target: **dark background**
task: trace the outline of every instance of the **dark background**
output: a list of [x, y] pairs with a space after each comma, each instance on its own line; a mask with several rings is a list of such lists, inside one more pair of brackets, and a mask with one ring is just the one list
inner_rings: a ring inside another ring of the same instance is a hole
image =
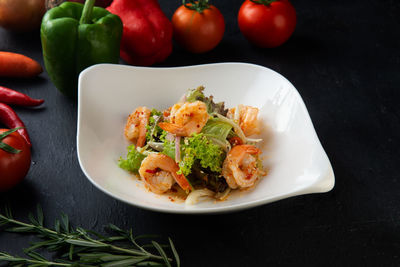
[[[249, 44], [240, 33], [236, 19], [241, 0], [214, 0], [214, 4], [219, 8], [225, 17], [227, 27], [224, 38], [219, 46], [211, 52], [200, 55], [187, 54], [176, 45], [170, 57], [159, 66], [180, 66], [218, 62], [247, 62], [262, 65], [277, 71], [289, 79], [299, 91], [307, 106], [319, 137], [331, 161], [336, 177], [336, 187], [329, 193], [295, 197], [252, 209], [235, 213], [209, 216], [188, 216], [157, 213], [133, 207], [113, 199], [95, 188], [85, 177], [78, 164], [76, 149], [76, 133], [77, 103], [61, 95], [55, 88], [45, 72], [38, 78], [26, 80], [0, 79], [0, 84], [46, 100], [45, 107], [33, 110], [19, 108], [15, 109], [27, 126], [33, 143], [33, 162], [28, 176], [18, 187], [0, 196], [1, 204], [10, 203], [16, 217], [23, 219], [40, 203], [50, 225], [62, 211], [69, 215], [73, 224], [96, 230], [110, 222], [124, 228], [133, 227], [136, 234], [154, 233], [172, 237], [185, 266], [400, 266], [400, 180], [398, 168], [400, 161], [399, 143], [400, 121], [399, 89], [400, 85], [400, 2], [396, 0], [315, 1], [293, 0], [298, 16], [296, 32], [287, 43], [276, 49], [259, 49]], [[43, 65], [39, 33], [16, 34], [0, 29], [0, 50], [22, 53], [35, 59]], [[5, 233], [0, 233], [0, 250], [21, 255], [31, 238]], [[162, 8], [169, 18], [181, 1], [159, 0]]]

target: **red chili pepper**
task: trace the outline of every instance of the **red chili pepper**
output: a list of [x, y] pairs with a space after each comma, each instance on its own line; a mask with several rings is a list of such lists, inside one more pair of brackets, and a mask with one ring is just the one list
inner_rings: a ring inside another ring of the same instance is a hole
[[31, 148], [31, 144], [29, 136], [24, 124], [20, 118], [18, 116], [12, 109], [12, 108], [7, 105], [3, 103], [0, 103], [0, 122], [4, 124], [9, 128], [24, 127], [22, 128], [17, 130], [20, 134], [25, 140], [29, 146]]
[[172, 52], [172, 36], [173, 28], [171, 22], [162, 11], [157, 0], [114, 0], [107, 10], [114, 14], [118, 15], [121, 19], [123, 23], [123, 32], [120, 49], [120, 54], [123, 60], [130, 64], [147, 66], [155, 63], [164, 61]]
[[144, 171], [148, 173], [154, 174], [158, 171], [155, 170], [147, 169]]
[[34, 99], [24, 94], [8, 88], [0, 86], [0, 103], [23, 106], [36, 106], [40, 105], [45, 101], [42, 99]]

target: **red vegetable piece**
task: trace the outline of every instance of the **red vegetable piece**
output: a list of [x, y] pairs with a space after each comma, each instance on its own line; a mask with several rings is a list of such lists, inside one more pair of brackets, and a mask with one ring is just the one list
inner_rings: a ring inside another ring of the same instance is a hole
[[121, 42], [120, 53], [123, 60], [130, 64], [135, 65], [149, 66], [155, 63], [164, 61], [172, 52], [172, 24], [162, 11], [157, 0], [114, 0], [107, 10], [114, 14], [118, 15], [121, 19], [123, 23], [123, 33]]
[[20, 129], [18, 129], [19, 134], [24, 138], [29, 147], [32, 147], [28, 133], [23, 122], [22, 121], [14, 111], [12, 108], [7, 105], [3, 103], [0, 103], [0, 123], [2, 123], [9, 128], [24, 127]]
[[45, 101], [42, 99], [34, 99], [25, 94], [16, 91], [5, 87], [0, 86], [0, 103], [23, 106], [36, 106], [40, 105]]
[[286, 42], [295, 30], [297, 20], [296, 16], [296, 12], [289, 0], [245, 0], [239, 10], [238, 17], [238, 25], [243, 35], [252, 43], [263, 48], [269, 48], [276, 47]]
[[[1, 142], [19, 151], [18, 153], [10, 153], [0, 148], [0, 192], [3, 192], [11, 188], [20, 182], [27, 174], [30, 168], [31, 162], [31, 152], [29, 146], [20, 134], [16, 132], [12, 132], [12, 133], [1, 139]], [[8, 129], [0, 129], [0, 135], [8, 131]]]

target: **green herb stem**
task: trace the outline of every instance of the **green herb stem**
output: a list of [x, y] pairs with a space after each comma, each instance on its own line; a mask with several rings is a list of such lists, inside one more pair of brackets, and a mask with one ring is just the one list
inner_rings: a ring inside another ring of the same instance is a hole
[[[78, 260], [79, 266], [118, 266], [124, 266], [134, 264], [150, 264], [158, 262], [170, 266], [174, 260], [168, 257], [161, 245], [154, 241], [148, 244], [160, 254], [156, 255], [143, 248], [147, 245], [140, 246], [135, 240], [142, 238], [148, 238], [151, 236], [138, 236], [134, 237], [131, 230], [125, 231], [112, 224], [109, 225], [109, 229], [118, 234], [119, 236], [105, 237], [95, 232], [86, 230], [78, 227], [74, 230], [70, 225], [67, 215], [62, 215], [61, 222], [56, 220], [55, 230], [49, 229], [43, 225], [44, 220], [42, 211], [39, 206], [37, 218], [29, 213], [30, 224], [13, 219], [10, 210], [6, 208], [5, 215], [0, 214], [0, 225], [10, 225], [11, 227], [5, 230], [18, 233], [35, 233], [43, 240], [33, 244], [23, 252], [31, 258], [26, 258], [16, 257], [0, 251], [0, 261], [6, 261], [15, 263], [28, 264], [31, 266], [76, 266], [74, 259]], [[58, 251], [62, 256], [60, 262], [49, 261], [34, 250], [45, 248], [51, 251]], [[136, 249], [132, 249], [115, 245], [111, 242], [130, 242]], [[180, 266], [179, 257], [170, 239], [170, 244], [168, 247], [172, 250], [175, 260], [178, 266]], [[95, 235], [98, 239], [91, 238]]]
[[72, 266], [72, 264], [67, 263], [63, 263], [48, 261], [31, 259], [27, 258], [17, 257], [10, 255], [6, 253], [0, 252], [0, 261], [15, 262], [26, 263], [35, 264], [39, 266]]
[[1, 149], [9, 153], [16, 154], [21, 152], [21, 150], [15, 148], [1, 141], [5, 138], [12, 133], [18, 130], [24, 128], [22, 127], [18, 127], [13, 129], [12, 129], [2, 133], [1, 135], [0, 133], [0, 149]]
[[258, 4], [262, 4], [266, 6], [268, 6], [272, 3], [278, 0], [249, 0], [252, 1], [254, 3]]
[[[0, 219], [6, 220], [10, 223], [24, 227], [26, 227], [26, 230], [30, 230], [28, 228], [35, 230], [40, 233], [46, 233], [59, 236], [64, 239], [68, 243], [77, 245], [81, 244], [82, 245], [86, 244], [82, 242], [88, 241], [91, 242], [94, 246], [99, 247], [109, 247], [110, 249], [128, 254], [140, 256], [147, 256], [152, 259], [163, 259], [163, 257], [154, 255], [147, 252], [139, 251], [128, 249], [123, 248], [113, 245], [108, 244], [98, 240], [93, 239], [85, 235], [85, 239], [81, 238], [77, 238], [76, 236], [62, 233], [58, 233], [50, 229], [44, 227], [31, 224], [24, 223], [13, 219], [8, 218], [0, 214]], [[87, 242], [86, 245], [90, 245]]]
[[187, 8], [191, 10], [197, 11], [198, 13], [202, 13], [204, 10], [209, 8], [210, 7], [210, 3], [209, 5], [208, 0], [187, 0], [189, 3], [186, 2], [186, 0], [182, 0], [182, 4]]

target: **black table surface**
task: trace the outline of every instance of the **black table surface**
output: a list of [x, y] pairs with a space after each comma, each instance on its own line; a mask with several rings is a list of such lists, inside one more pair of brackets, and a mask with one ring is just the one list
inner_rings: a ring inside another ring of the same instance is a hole
[[[381, 266], [400, 266], [400, 177], [397, 169], [400, 163], [400, 107], [399, 103], [400, 75], [400, 2], [395, 0], [312, 1], [292, 0], [298, 15], [297, 29], [290, 40], [277, 49], [259, 49], [248, 43], [240, 33], [236, 19], [241, 0], [213, 1], [225, 16], [226, 28], [224, 38], [218, 47], [209, 53], [198, 55], [189, 54], [176, 46], [168, 59], [156, 67], [183, 66], [219, 62], [247, 62], [261, 65], [279, 72], [292, 82], [303, 97], [321, 142], [331, 161], [335, 173], [336, 183], [334, 189], [328, 193], [299, 196], [251, 209], [230, 214], [193, 216], [158, 213], [134, 207], [114, 199], [95, 188], [84, 175], [78, 163], [76, 147], [77, 102], [59, 94], [45, 72], [35, 79], [0, 79], [0, 84], [46, 100], [44, 107], [34, 110], [19, 108], [15, 109], [27, 126], [33, 143], [31, 170], [23, 182], [12, 190], [0, 196], [1, 204], [9, 203], [16, 217], [22, 219], [40, 203], [50, 225], [62, 212], [68, 214], [74, 225], [100, 231], [105, 224], [113, 223], [123, 228], [133, 227], [135, 234], [159, 234], [173, 239], [185, 266]], [[39, 32], [17, 34], [0, 29], [0, 50], [22, 53], [33, 58], [43, 64]], [[20, 255], [32, 238], [8, 233], [0, 233], [0, 250]], [[163, 10], [170, 19], [180, 1], [159, 0]]]

